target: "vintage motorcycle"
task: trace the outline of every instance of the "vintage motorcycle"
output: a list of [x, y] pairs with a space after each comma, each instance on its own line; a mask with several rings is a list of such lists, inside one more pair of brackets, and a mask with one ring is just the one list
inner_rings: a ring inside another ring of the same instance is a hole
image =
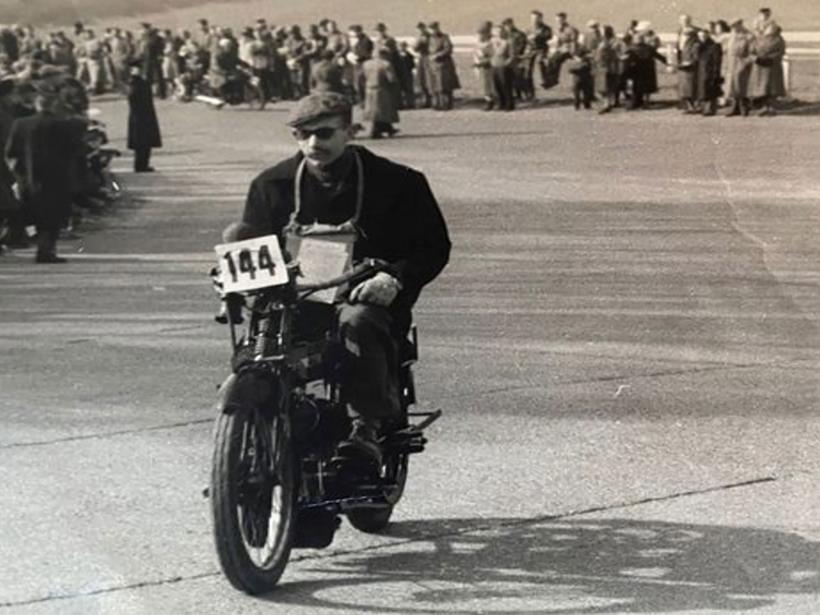
[[[212, 273], [222, 298], [222, 310], [216, 319], [230, 327], [232, 350], [232, 372], [220, 388], [211, 479], [209, 488], [215, 543], [221, 568], [233, 586], [252, 595], [272, 590], [284, 571], [292, 548], [323, 548], [330, 545], [343, 515], [361, 532], [383, 531], [402, 495], [408, 475], [408, 455], [423, 451], [426, 442], [423, 430], [441, 416], [441, 412], [411, 412], [416, 400], [411, 367], [417, 358], [416, 329], [412, 328], [401, 352], [400, 381], [402, 419], [383, 427], [380, 438], [384, 458], [380, 468], [365, 469], [338, 455], [336, 446], [349, 435], [351, 426], [342, 398], [340, 371], [340, 348], [335, 323], [335, 305], [345, 295], [337, 289], [355, 285], [385, 268], [381, 261], [367, 260], [333, 278], [305, 283], [298, 259], [286, 262], [275, 236], [217, 245], [220, 267]], [[322, 292], [333, 297], [328, 304], [310, 301]], [[240, 336], [237, 325], [245, 326]]]

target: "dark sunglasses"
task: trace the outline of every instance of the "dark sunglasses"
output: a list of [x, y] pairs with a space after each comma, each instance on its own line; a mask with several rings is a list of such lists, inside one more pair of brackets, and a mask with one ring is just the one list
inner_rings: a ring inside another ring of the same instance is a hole
[[294, 136], [297, 140], [306, 140], [313, 136], [314, 136], [319, 140], [329, 140], [341, 128], [337, 127], [322, 127], [312, 130], [301, 128], [295, 128], [292, 132]]

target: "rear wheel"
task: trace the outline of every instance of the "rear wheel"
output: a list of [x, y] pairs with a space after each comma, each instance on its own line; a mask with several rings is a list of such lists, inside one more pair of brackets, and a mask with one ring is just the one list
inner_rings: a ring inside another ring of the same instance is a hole
[[386, 457], [380, 471], [380, 476], [383, 482], [389, 486], [385, 488], [385, 504], [378, 506], [354, 509], [346, 513], [351, 525], [362, 532], [371, 533], [377, 533], [383, 531], [389, 523], [394, 508], [402, 496], [405, 487], [408, 471], [408, 454], [395, 454]]
[[222, 569], [233, 586], [249, 594], [259, 594], [273, 589], [284, 571], [291, 549], [295, 516], [296, 482], [287, 418], [284, 412], [277, 412], [273, 419], [264, 418], [259, 411], [238, 408], [233, 414], [222, 414], [218, 420], [210, 490], [216, 548]]

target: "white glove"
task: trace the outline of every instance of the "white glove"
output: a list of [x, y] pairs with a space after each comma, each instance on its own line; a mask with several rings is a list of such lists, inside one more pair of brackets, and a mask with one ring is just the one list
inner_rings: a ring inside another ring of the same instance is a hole
[[349, 301], [352, 303], [364, 303], [386, 307], [390, 305], [396, 297], [401, 289], [401, 284], [396, 278], [385, 272], [380, 272], [356, 286], [349, 294]]

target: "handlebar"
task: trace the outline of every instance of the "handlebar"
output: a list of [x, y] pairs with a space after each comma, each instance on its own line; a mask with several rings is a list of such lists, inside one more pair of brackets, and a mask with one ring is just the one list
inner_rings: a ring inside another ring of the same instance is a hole
[[350, 271], [337, 277], [325, 281], [312, 284], [296, 284], [296, 289], [299, 300], [303, 300], [312, 294], [319, 291], [341, 286], [345, 284], [355, 284], [363, 281], [371, 277], [375, 274], [386, 270], [388, 265], [386, 262], [379, 259], [366, 259]]

